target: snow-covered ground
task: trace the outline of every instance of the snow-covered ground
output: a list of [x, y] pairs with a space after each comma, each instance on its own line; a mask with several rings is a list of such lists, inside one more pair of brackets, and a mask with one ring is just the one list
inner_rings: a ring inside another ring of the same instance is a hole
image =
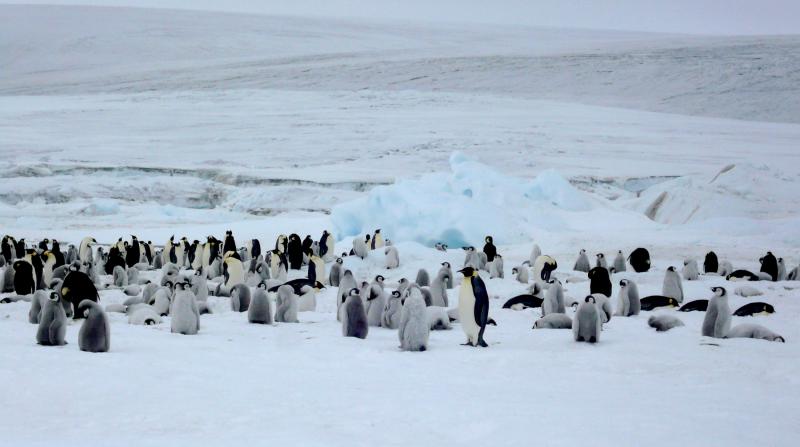
[[[387, 272], [377, 251], [364, 262], [346, 258], [359, 280], [383, 273], [391, 284], [445, 261], [461, 266], [462, 250], [434, 251], [432, 241], [482, 246], [483, 235], [493, 234], [505, 259], [506, 280], [486, 278], [497, 326], [488, 328], [489, 349], [466, 349], [460, 327], [432, 334], [428, 353], [400, 353], [396, 332], [372, 327], [366, 340], [344, 339], [334, 311], [335, 288], [321, 293], [317, 312], [302, 313], [299, 323], [254, 328], [221, 297], [195, 337], [170, 334], [168, 322], [156, 327], [129, 326], [124, 316], [112, 314], [112, 353], [92, 356], [77, 350], [78, 323], [68, 327], [66, 348], [37, 347], [24, 302], [0, 305], [0, 392], [6, 417], [0, 418], [0, 445], [66, 444], [155, 445], [283, 442], [301, 445], [445, 445], [470, 442], [506, 445], [795, 445], [800, 435], [794, 412], [799, 395], [799, 283], [757, 283], [764, 296], [731, 299], [732, 309], [755, 300], [774, 304], [775, 315], [735, 319], [734, 324], [754, 320], [785, 336], [787, 344], [753, 340], [720, 340], [712, 347], [699, 334], [703, 313], [677, 314], [687, 325], [661, 335], [646, 326], [648, 311], [635, 318], [613, 318], [597, 346], [576, 345], [567, 331], [530, 330], [537, 312], [501, 310], [502, 302], [526, 289], [509, 277], [511, 269], [528, 259], [533, 242], [559, 261], [557, 276], [566, 280], [579, 248], [608, 255], [646, 245], [654, 256], [652, 272], [617, 274], [613, 280], [636, 279], [642, 295], [660, 294], [664, 269], [712, 249], [737, 267], [758, 271], [758, 258], [770, 249], [794, 268], [800, 261], [800, 77], [800, 37], [701, 37], [623, 32], [339, 20], [142, 9], [0, 5], [0, 232], [36, 241], [44, 237], [75, 243], [88, 234], [105, 244], [132, 233], [161, 245], [172, 234], [199, 240], [232, 229], [240, 243], [254, 236], [270, 247], [278, 234], [320, 235], [327, 228], [339, 237], [337, 252], [350, 248], [352, 237], [380, 228], [400, 249], [401, 269]], [[723, 278], [706, 276], [685, 285], [688, 298], [708, 298]], [[567, 295], [578, 299], [588, 292], [587, 282], [567, 283]], [[104, 304], [122, 301], [121, 292], [109, 289], [100, 296]]]

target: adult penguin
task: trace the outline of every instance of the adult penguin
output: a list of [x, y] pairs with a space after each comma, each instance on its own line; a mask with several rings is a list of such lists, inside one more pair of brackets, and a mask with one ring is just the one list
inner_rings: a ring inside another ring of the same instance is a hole
[[123, 270], [126, 270], [126, 262], [119, 250], [116, 246], [112, 246], [109, 250], [108, 254], [108, 258], [105, 265], [105, 273], [109, 275], [113, 274], [114, 268], [119, 265]]
[[588, 272], [588, 276], [590, 281], [590, 293], [592, 294], [599, 293], [611, 298], [612, 290], [612, 285], [611, 283], [608, 269], [601, 267], [595, 267]]
[[24, 257], [26, 252], [26, 245], [25, 240], [26, 239], [22, 238], [17, 241], [16, 246], [16, 256], [18, 259]]
[[5, 235], [0, 243], [2, 255], [7, 263], [11, 263], [11, 261], [15, 258], [16, 250], [16, 242], [12, 236]]
[[312, 251], [313, 242], [314, 242], [310, 235], [308, 235], [303, 239], [301, 249], [302, 247], [302, 253], [306, 254], [310, 257], [309, 252]]
[[56, 257], [51, 251], [45, 251], [40, 255], [43, 267], [42, 272], [41, 283], [37, 283], [39, 289], [48, 288], [53, 278], [53, 271], [55, 267]]
[[764, 257], [760, 259], [761, 265], [760, 272], [764, 272], [770, 276], [772, 281], [778, 281], [778, 263], [776, 257], [772, 253], [768, 251]]
[[319, 243], [319, 256], [323, 258], [327, 262], [335, 257], [335, 241], [330, 233], [326, 230], [324, 230], [320, 238]]
[[302, 266], [303, 258], [302, 246], [301, 241], [298, 235], [293, 233], [289, 236], [288, 247], [288, 255], [289, 265], [290, 269], [295, 270], [300, 270]]
[[241, 261], [233, 256], [227, 256], [223, 262], [223, 266], [224, 286], [229, 293], [236, 285], [244, 283], [244, 269]]
[[313, 283], [319, 280], [321, 282], [325, 281], [325, 264], [323, 260], [318, 256], [314, 255], [312, 250], [309, 248], [307, 252], [309, 259], [308, 268], [308, 272], [307, 276], [309, 280]]
[[[60, 291], [61, 297], [72, 304], [73, 309], [78, 309], [78, 305], [85, 299], [97, 302], [100, 298], [95, 285], [86, 273], [79, 271], [70, 271], [62, 283]], [[80, 313], [76, 311], [72, 313], [74, 319], [78, 319], [84, 316]]]
[[557, 269], [558, 265], [555, 259], [547, 255], [541, 255], [536, 260], [533, 266], [533, 280], [542, 284], [547, 282], [550, 278], [553, 271]]
[[42, 289], [46, 287], [46, 284], [44, 284], [42, 276], [43, 276], [44, 265], [40, 255], [35, 249], [28, 249], [25, 254], [24, 259], [28, 261], [33, 267], [35, 278], [37, 288]]
[[33, 294], [37, 289], [36, 277], [33, 267], [30, 262], [24, 259], [19, 259], [13, 263], [14, 274], [13, 279], [14, 292], [18, 295], [24, 295]]
[[709, 251], [705, 256], [704, 264], [703, 265], [705, 274], [714, 274], [718, 273], [719, 265], [718, 258], [714, 251]]
[[651, 263], [650, 259], [650, 255], [647, 249], [640, 247], [631, 252], [631, 253], [628, 257], [628, 261], [635, 272], [647, 272], [650, 268]]
[[497, 254], [496, 246], [493, 243], [493, 237], [489, 235], [485, 237], [485, 244], [482, 251], [486, 254], [487, 258], [487, 262], [492, 262]]
[[275, 246], [275, 250], [276, 250], [281, 253], [286, 254], [287, 254], [288, 250], [288, 239], [286, 235], [280, 234], [276, 240]]
[[47, 251], [49, 248], [48, 244], [50, 242], [48, 238], [44, 238], [38, 243], [38, 247], [39, 251]]
[[587, 254], [585, 249], [581, 249], [574, 265], [573, 270], [578, 271], [584, 272], [588, 273], [591, 268], [589, 262]]
[[483, 337], [488, 319], [489, 304], [488, 293], [485, 284], [478, 274], [478, 271], [471, 267], [466, 267], [459, 271], [463, 276], [461, 287], [459, 293], [459, 305], [458, 307], [461, 325], [467, 337], [467, 341], [466, 345], [486, 347], [488, 346]]
[[140, 246], [137, 236], [131, 235], [132, 240], [126, 252], [125, 259], [128, 267], [132, 267], [136, 264], [140, 262], [141, 256]]
[[381, 234], [381, 229], [376, 229], [371, 240], [369, 239], [369, 235], [367, 235], [367, 240], [370, 247], [373, 250], [381, 248], [384, 246], [384, 242], [383, 238]]
[[251, 259], [256, 260], [262, 253], [260, 243], [258, 239], [251, 239], [247, 244], [247, 250], [249, 254]]
[[200, 250], [201, 244], [200, 246], [199, 240], [193, 240], [188, 249], [186, 253], [188, 263], [191, 268], [195, 270], [202, 268]]
[[91, 237], [86, 237], [81, 240], [78, 252], [78, 259], [82, 261], [92, 261], [92, 246], [97, 243], [95, 239]]
[[231, 251], [236, 252], [237, 250], [236, 244], [231, 230], [227, 230], [225, 235], [223, 249], [223, 254], [227, 253]]
[[52, 252], [55, 258], [55, 263], [53, 268], [57, 268], [61, 266], [66, 264], [65, 259], [64, 253], [61, 251], [59, 242], [53, 238], [52, 244], [52, 248], [51, 252]]

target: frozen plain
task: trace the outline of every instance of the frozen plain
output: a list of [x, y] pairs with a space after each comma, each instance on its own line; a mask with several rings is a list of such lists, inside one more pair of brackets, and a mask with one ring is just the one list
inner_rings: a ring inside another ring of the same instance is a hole
[[[195, 239], [233, 229], [239, 240], [256, 236], [268, 247], [279, 233], [318, 234], [333, 228], [347, 247], [354, 232], [393, 227], [403, 267], [386, 274], [380, 253], [365, 261], [346, 260], [361, 280], [383, 272], [391, 283], [446, 260], [461, 265], [460, 249], [443, 254], [418, 244], [420, 235], [456, 230], [477, 247], [484, 233], [493, 233], [506, 260], [507, 280], [487, 279], [496, 326], [489, 329], [487, 351], [464, 348], [460, 328], [431, 334], [431, 351], [418, 355], [398, 351], [396, 332], [373, 327], [366, 341], [343, 339], [334, 312], [334, 289], [320, 294], [318, 312], [301, 314], [301, 324], [254, 328], [221, 301], [196, 338], [170, 335], [167, 323], [153, 329], [133, 326], [112, 314], [112, 353], [92, 356], [77, 350], [77, 325], [69, 326], [66, 348], [36, 347], [25, 302], [1, 305], [0, 389], [7, 415], [0, 423], [6, 445], [107, 443], [115, 446], [279, 442], [300, 445], [375, 445], [480, 443], [566, 445], [588, 442], [594, 445], [794, 445], [800, 435], [793, 409], [800, 394], [796, 283], [759, 283], [763, 297], [731, 299], [733, 309], [755, 299], [773, 304], [779, 311], [770, 317], [735, 318], [734, 324], [754, 319], [788, 338], [786, 344], [727, 339], [709, 347], [698, 333], [702, 314], [680, 314], [687, 326], [661, 335], [646, 327], [646, 316], [612, 319], [598, 346], [576, 345], [566, 331], [531, 331], [536, 312], [500, 310], [504, 300], [525, 290], [508, 277], [512, 267], [527, 259], [533, 241], [559, 260], [558, 276], [565, 279], [580, 247], [608, 254], [647, 245], [656, 265], [651, 273], [614, 275], [636, 279], [643, 295], [659, 293], [664, 268], [713, 249], [739, 267], [757, 270], [757, 258], [770, 249], [794, 267], [798, 262], [798, 161], [797, 37], [711, 38], [586, 31], [439, 27], [124, 9], [0, 7], [0, 16], [13, 25], [0, 30], [0, 58], [8, 69], [0, 73], [0, 227], [31, 242], [45, 236], [74, 242], [89, 233], [105, 244], [131, 232], [160, 244], [173, 233]], [[689, 298], [707, 298], [720, 277], [685, 284]], [[744, 59], [762, 67], [718, 79]], [[649, 220], [644, 213], [665, 189], [671, 194]], [[588, 291], [587, 282], [568, 284], [567, 295], [578, 298]], [[551, 189], [534, 188], [541, 173], [560, 182]], [[123, 299], [118, 291], [103, 291], [104, 304]], [[683, 62], [697, 59], [703, 70]], [[464, 212], [456, 223], [445, 217]]]

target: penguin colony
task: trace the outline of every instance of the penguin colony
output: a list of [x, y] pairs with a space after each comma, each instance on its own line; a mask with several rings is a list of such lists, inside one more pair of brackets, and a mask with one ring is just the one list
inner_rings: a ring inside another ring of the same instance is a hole
[[[264, 325], [299, 323], [298, 313], [317, 310], [317, 293], [327, 287], [337, 287], [336, 306], [343, 336], [366, 340], [372, 328], [397, 331], [399, 350], [422, 352], [428, 350], [432, 331], [449, 329], [457, 321], [463, 332], [466, 347], [490, 347], [492, 326], [497, 324], [489, 315], [490, 294], [484, 278], [504, 278], [503, 258], [489, 235], [481, 252], [472, 246], [463, 247], [465, 258], [456, 278], [449, 262], [442, 262], [432, 276], [425, 268], [418, 269], [414, 283], [405, 277], [390, 283], [382, 274], [363, 280], [344, 267], [344, 258], [350, 256], [362, 259], [382, 254], [387, 272], [401, 266], [398, 248], [378, 230], [353, 240], [351, 250], [335, 255], [336, 240], [325, 230], [319, 240], [294, 234], [278, 236], [272, 249], [263, 250], [259, 239], [251, 239], [239, 248], [231, 230], [221, 240], [209, 235], [203, 241], [171, 238], [161, 247], [134, 237], [103, 246], [89, 236], [63, 249], [57, 240], [45, 239], [32, 246], [7, 234], [0, 243], [0, 291], [3, 302], [30, 301], [28, 322], [37, 326], [35, 341], [44, 346], [65, 346], [69, 319], [82, 320], [78, 334], [78, 349], [88, 352], [107, 352], [112, 348], [108, 312], [124, 313], [132, 325], [158, 325], [168, 316], [172, 334], [193, 335], [201, 331], [201, 315], [212, 313], [208, 296], [227, 297], [231, 311], [248, 315], [241, 320]], [[765, 302], [750, 302], [732, 311], [727, 287], [713, 286], [709, 298], [693, 299], [684, 296], [683, 281], [697, 281], [701, 275], [719, 276], [726, 281], [797, 281], [798, 267], [787, 271], [784, 260], [768, 252], [760, 260], [759, 273], [734, 268], [728, 261], [720, 261], [714, 252], [707, 253], [701, 268], [696, 259], [686, 259], [680, 271], [671, 265], [665, 269], [661, 293], [641, 296], [633, 275], [612, 282], [612, 277], [629, 271], [646, 272], [653, 268], [648, 250], [639, 247], [626, 258], [620, 249], [610, 264], [603, 253], [596, 254], [593, 267], [584, 248], [578, 252], [570, 277], [556, 278], [558, 262], [534, 244], [530, 258], [510, 269], [514, 281], [528, 285], [528, 293], [506, 299], [504, 310], [539, 309], [540, 318], [533, 322], [533, 329], [572, 329], [572, 337], [576, 342], [599, 343], [605, 326], [615, 317], [635, 317], [641, 312], [670, 307], [682, 312], [706, 312], [699, 331], [702, 336], [716, 338], [743, 337], [785, 342], [785, 338], [760, 325], [748, 323], [732, 326], [732, 318], [774, 313], [776, 308]], [[655, 314], [648, 318], [647, 325], [662, 333], [685, 324], [676, 316]], [[102, 305], [99, 290], [120, 289], [128, 298], [122, 303]], [[577, 300], [565, 295], [570, 283], [589, 281], [589, 294]], [[743, 297], [759, 296], [760, 290], [744, 285], [735, 288], [735, 295]], [[150, 270], [160, 274], [158, 281], [140, 278], [139, 274]], [[448, 292], [458, 286], [456, 307], [451, 307]], [[435, 243], [436, 251], [447, 252], [447, 244]], [[617, 281], [614, 305], [611, 298]]]

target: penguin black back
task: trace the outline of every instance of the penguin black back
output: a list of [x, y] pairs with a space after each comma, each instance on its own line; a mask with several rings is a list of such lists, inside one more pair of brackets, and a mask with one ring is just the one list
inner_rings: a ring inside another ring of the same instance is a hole
[[487, 262], [492, 262], [497, 254], [496, 246], [493, 243], [493, 236], [486, 236], [485, 240], [485, 244], [483, 248], [483, 252], [487, 255]]
[[741, 307], [734, 312], [733, 311], [733, 315], [741, 317], [757, 315], [758, 314], [771, 314], [776, 312], [773, 306], [767, 303], [761, 302], [752, 302], [754, 303], [749, 303]]
[[710, 251], [705, 255], [704, 266], [704, 273], [718, 273], [719, 268], [718, 258], [714, 251]]
[[654, 295], [645, 297], [640, 299], [641, 307], [641, 311], [650, 311], [657, 308], [662, 307], [678, 307], [679, 303], [675, 298], [658, 295]]
[[630, 253], [628, 260], [632, 268], [637, 272], [645, 272], [649, 271], [651, 263], [649, 251], [645, 248], [639, 247]]
[[706, 299], [699, 299], [701, 300], [696, 300], [688, 302], [680, 307], [678, 310], [682, 312], [702, 311], [706, 311], [708, 306], [709, 301]]
[[[80, 271], [71, 271], [66, 277], [62, 283], [60, 292], [63, 299], [73, 304], [73, 309], [77, 309], [81, 301], [85, 299], [92, 301], [99, 302], [99, 297], [98, 292], [94, 284], [88, 275]], [[83, 316], [78, 312], [74, 312], [74, 319], [78, 319]]]
[[228, 230], [225, 237], [224, 242], [223, 249], [223, 253], [227, 253], [232, 251], [235, 252], [237, 251], [235, 240], [232, 234], [232, 230]]
[[760, 271], [769, 274], [773, 281], [777, 281], [778, 271], [778, 263], [776, 258], [771, 252], [767, 252], [767, 253], [761, 260], [761, 266]]
[[543, 299], [529, 294], [523, 294], [511, 298], [505, 302], [502, 307], [508, 309], [515, 305], [520, 305], [524, 308], [540, 308], [543, 302]]
[[608, 269], [601, 267], [594, 267], [587, 273], [590, 280], [590, 294], [600, 293], [610, 298], [612, 291], [612, 286]]

